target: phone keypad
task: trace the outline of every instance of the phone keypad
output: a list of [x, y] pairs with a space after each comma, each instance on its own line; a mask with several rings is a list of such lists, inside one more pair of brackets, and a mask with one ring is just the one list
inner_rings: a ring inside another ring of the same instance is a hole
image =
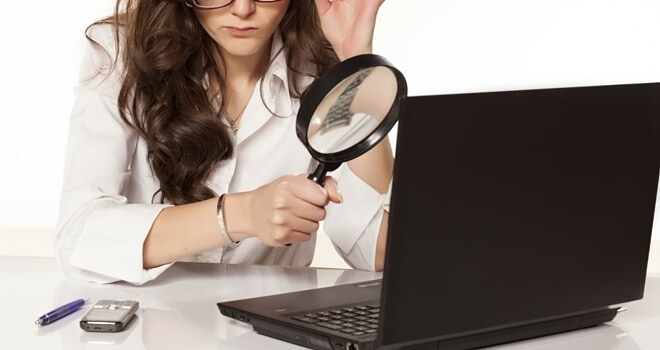
[[105, 300], [100, 300], [92, 307], [94, 308], [107, 309], [111, 310], [122, 309], [131, 309], [132, 303], [131, 301], [125, 301]]

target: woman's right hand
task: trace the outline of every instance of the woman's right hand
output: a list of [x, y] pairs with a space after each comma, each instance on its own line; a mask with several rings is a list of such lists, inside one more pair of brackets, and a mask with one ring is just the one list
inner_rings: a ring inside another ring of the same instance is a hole
[[371, 53], [373, 37], [377, 13], [384, 0], [315, 0], [318, 11], [322, 29], [326, 37], [333, 47], [341, 61], [357, 55]]
[[255, 236], [260, 238], [267, 245], [276, 247], [303, 242], [309, 240], [312, 234], [319, 229], [319, 222], [325, 219], [326, 213], [325, 206], [331, 201], [337, 203], [341, 203], [341, 195], [337, 189], [336, 181], [331, 177], [326, 177], [324, 188], [307, 178], [307, 173], [296, 176], [283, 176], [270, 183], [248, 192], [229, 194], [225, 195], [224, 208], [224, 217], [227, 230], [231, 238], [236, 241]]

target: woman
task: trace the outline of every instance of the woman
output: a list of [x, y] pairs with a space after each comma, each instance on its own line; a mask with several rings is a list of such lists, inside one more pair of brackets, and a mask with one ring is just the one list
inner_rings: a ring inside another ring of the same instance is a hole
[[295, 136], [295, 116], [299, 106], [299, 98], [311, 81], [340, 60], [370, 52], [377, 11], [383, 0], [117, 0], [114, 15], [91, 25], [87, 30], [90, 50], [83, 64], [71, 120], [57, 240], [57, 258], [69, 277], [105, 283], [121, 280], [139, 285], [155, 278], [176, 261], [270, 264], [303, 266], [311, 264], [320, 221], [340, 254], [355, 268], [382, 270], [393, 156], [387, 139], [364, 155], [343, 165], [329, 177], [322, 188], [305, 177], [313, 160]]

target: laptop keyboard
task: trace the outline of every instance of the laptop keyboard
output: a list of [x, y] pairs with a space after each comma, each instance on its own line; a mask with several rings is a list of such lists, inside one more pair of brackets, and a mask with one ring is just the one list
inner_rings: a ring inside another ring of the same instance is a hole
[[349, 334], [358, 336], [368, 334], [373, 334], [377, 333], [380, 308], [380, 304], [368, 304], [341, 308], [293, 316], [291, 318], [295, 320]]

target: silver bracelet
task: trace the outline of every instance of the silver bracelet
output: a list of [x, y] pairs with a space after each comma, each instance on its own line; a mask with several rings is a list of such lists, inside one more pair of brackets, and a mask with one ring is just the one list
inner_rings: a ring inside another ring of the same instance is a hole
[[223, 194], [218, 198], [217, 209], [217, 220], [219, 229], [222, 236], [225, 242], [225, 245], [232, 248], [239, 247], [240, 241], [236, 242], [231, 239], [227, 231], [224, 219], [223, 210], [223, 206], [224, 198], [225, 194]]

